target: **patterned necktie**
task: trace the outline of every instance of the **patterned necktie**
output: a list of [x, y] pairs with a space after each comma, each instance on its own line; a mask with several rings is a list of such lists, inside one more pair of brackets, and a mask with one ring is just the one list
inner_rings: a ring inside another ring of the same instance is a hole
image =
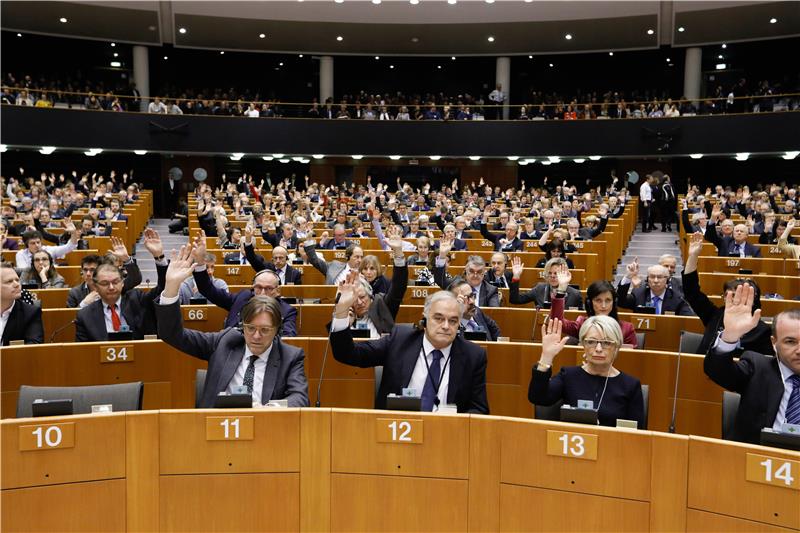
[[422, 411], [432, 411], [438, 391], [441, 377], [441, 360], [444, 354], [439, 350], [432, 350], [431, 355], [433, 360], [428, 370], [428, 375], [426, 378], [421, 397], [421, 407]]
[[653, 299], [653, 304], [655, 308], [656, 312], [657, 315], [661, 315], [661, 303], [662, 299], [658, 296], [654, 296]]
[[121, 321], [119, 315], [116, 311], [116, 303], [109, 306], [111, 315], [111, 319], [113, 330], [116, 332], [120, 331], [121, 325]]
[[792, 386], [793, 387], [788, 400], [785, 415], [785, 419], [786, 423], [795, 424], [800, 424], [800, 375], [795, 374], [788, 379]]
[[253, 390], [255, 367], [255, 361], [259, 358], [256, 356], [251, 354], [249, 363], [247, 367], [244, 375], [243, 384], [247, 389], [248, 393], [252, 394]]

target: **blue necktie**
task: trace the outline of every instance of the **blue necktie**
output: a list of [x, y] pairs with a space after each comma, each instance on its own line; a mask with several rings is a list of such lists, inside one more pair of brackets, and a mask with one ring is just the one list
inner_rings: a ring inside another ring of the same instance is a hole
[[444, 354], [438, 350], [432, 350], [431, 355], [433, 360], [428, 370], [428, 375], [426, 378], [421, 397], [421, 401], [422, 411], [432, 411], [436, 399], [441, 377], [441, 360]]
[[661, 314], [661, 298], [657, 296], [653, 296], [653, 304], [655, 308], [656, 312], [656, 316]]
[[789, 380], [793, 388], [788, 400], [785, 415], [785, 419], [786, 423], [795, 424], [800, 424], [800, 376], [795, 374], [789, 378]]

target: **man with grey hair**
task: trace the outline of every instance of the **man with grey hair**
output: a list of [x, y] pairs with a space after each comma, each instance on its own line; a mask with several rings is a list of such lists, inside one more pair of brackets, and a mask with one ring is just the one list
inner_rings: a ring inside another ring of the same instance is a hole
[[559, 273], [569, 275], [569, 269], [565, 259], [560, 257], [551, 258], [545, 265], [544, 270], [545, 281], [539, 283], [526, 293], [520, 294], [520, 280], [524, 270], [524, 265], [518, 255], [512, 261], [512, 281], [510, 287], [510, 303], [517, 305], [522, 305], [533, 301], [538, 308], [550, 308], [554, 297], [562, 297], [566, 299], [565, 304], [566, 308], [582, 308], [582, 300], [580, 291], [570, 286], [568, 280], [560, 287]]
[[664, 267], [669, 271], [668, 288], [670, 288], [678, 295], [682, 298], [683, 296], [683, 291], [681, 277], [676, 275], [677, 265], [677, 258], [671, 254], [662, 254], [658, 260], [658, 264]]
[[[486, 266], [485, 260], [481, 256], [471, 255], [467, 259], [463, 274], [464, 279], [469, 283], [475, 293], [475, 302], [478, 307], [500, 307], [500, 301], [497, 287], [485, 280]], [[439, 287], [446, 289], [452, 281], [452, 277], [446, 272], [453, 241], [443, 238], [439, 247], [439, 254], [436, 258], [433, 272], [434, 280]]]
[[436, 411], [445, 405], [455, 405], [458, 412], [488, 414], [489, 410], [486, 394], [486, 375], [487, 357], [485, 349], [457, 335], [463, 312], [463, 305], [451, 292], [441, 291], [429, 296], [424, 306], [423, 319], [417, 327], [399, 326], [393, 328], [390, 334], [379, 339], [355, 343], [348, 325], [350, 309], [355, 301], [357, 287], [353, 276], [340, 287], [341, 297], [335, 308], [330, 337], [333, 358], [342, 363], [363, 368], [383, 366], [382, 377], [375, 403], [376, 408], [385, 410], [387, 394], [420, 396], [422, 411]]
[[[199, 292], [193, 276], [183, 281], [179, 289], [180, 305], [186, 305], [190, 304], [193, 297], [204, 297]], [[206, 252], [205, 257], [206, 271], [213, 286], [218, 290], [228, 292], [228, 286], [225, 280], [213, 277], [216, 260], [216, 256], [212, 253]]]
[[688, 303], [672, 289], [668, 287], [669, 271], [666, 267], [659, 265], [649, 266], [646, 282], [631, 291], [631, 280], [639, 277], [639, 264], [638, 257], [626, 267], [626, 274], [620, 282], [617, 291], [618, 307], [633, 310], [653, 309], [654, 314], [661, 315], [670, 312], [676, 315], [687, 316], [693, 316], [694, 313]]

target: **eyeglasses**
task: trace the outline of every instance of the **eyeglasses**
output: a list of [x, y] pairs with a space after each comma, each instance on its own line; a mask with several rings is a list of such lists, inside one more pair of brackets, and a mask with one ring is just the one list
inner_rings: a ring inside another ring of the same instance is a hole
[[276, 330], [276, 326], [258, 326], [251, 324], [243, 324], [243, 329], [245, 333], [249, 335], [254, 335], [257, 331], [262, 336], [266, 336], [270, 334], [270, 332]]
[[121, 285], [124, 281], [120, 278], [118, 278], [114, 280], [108, 280], [96, 281], [94, 284], [104, 288], [111, 286]]
[[484, 269], [478, 270], [473, 270], [469, 269], [465, 272], [468, 276], [477, 277], [481, 276], [480, 277], [484, 276], [485, 272], [485, 270]]
[[614, 341], [608, 340], [588, 339], [584, 339], [582, 343], [586, 348], [594, 349], [599, 343], [603, 350], [608, 350], [614, 347], [618, 344]]
[[648, 279], [658, 280], [663, 279], [667, 279], [668, 277], [669, 276], [661, 275], [648, 275]]
[[266, 292], [272, 292], [276, 290], [278, 286], [271, 286], [255, 285], [254, 284], [253, 289], [256, 294], [260, 294]]

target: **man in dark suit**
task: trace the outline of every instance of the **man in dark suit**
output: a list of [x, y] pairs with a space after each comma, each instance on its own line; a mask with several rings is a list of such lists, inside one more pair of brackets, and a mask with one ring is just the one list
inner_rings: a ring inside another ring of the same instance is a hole
[[716, 232], [716, 223], [710, 222], [706, 225], [705, 238], [716, 246], [720, 257], [761, 257], [761, 253], [758, 247], [747, 242], [748, 229], [745, 224], [738, 224], [734, 226], [733, 232], [732, 236], [721, 236]]
[[495, 251], [510, 252], [519, 251], [523, 251], [523, 242], [517, 237], [518, 225], [516, 222], [512, 221], [507, 222], [504, 229], [505, 234], [495, 234], [488, 231], [487, 224], [487, 215], [486, 212], [480, 226], [480, 233], [486, 239], [494, 243]]
[[[465, 240], [456, 237], [456, 227], [452, 224], [447, 224], [443, 226], [443, 240], [452, 240], [451, 251], [463, 251], [467, 250], [467, 244]], [[440, 241], [435, 241], [434, 248], [438, 249], [440, 245]]]
[[0, 266], [0, 337], [2, 346], [8, 346], [11, 341], [23, 340], [25, 344], [41, 344], [44, 340], [41, 309], [40, 303], [29, 305], [20, 300], [22, 293], [19, 278], [11, 263], [3, 262]]
[[669, 270], [659, 264], [648, 267], [647, 282], [636, 287], [631, 291], [632, 282], [639, 279], [639, 268], [638, 257], [632, 262], [626, 266], [626, 273], [620, 282], [617, 291], [617, 305], [621, 308], [634, 310], [638, 307], [653, 308], [656, 315], [661, 315], [672, 311], [675, 315], [686, 316], [693, 316], [694, 312], [685, 300], [668, 287], [668, 283], [670, 276]]
[[321, 236], [319, 247], [322, 249], [335, 250], [347, 249], [351, 242], [346, 239], [346, 229], [344, 225], [336, 224], [333, 228], [333, 239], [328, 238], [328, 232], [324, 231]]
[[[70, 289], [66, 304], [67, 308], [84, 307], [97, 300], [99, 296], [93, 284], [94, 272], [103, 259], [96, 255], [87, 255], [81, 259], [81, 269], [82, 283]], [[111, 237], [112, 245], [111, 252], [117, 259], [124, 274], [124, 283], [122, 289], [123, 294], [139, 285], [142, 281], [141, 271], [135, 261], [128, 255], [126, 247], [123, 241], [117, 237]]]
[[520, 295], [519, 288], [520, 280], [524, 270], [524, 265], [519, 257], [514, 257], [512, 264], [512, 281], [509, 296], [510, 303], [517, 305], [522, 305], [533, 301], [538, 308], [549, 308], [556, 295], [565, 298], [565, 307], [582, 308], [582, 300], [580, 291], [568, 285], [571, 275], [564, 285], [560, 286], [559, 274], [563, 272], [570, 273], [565, 259], [560, 257], [551, 258], [545, 265], [544, 270], [547, 276], [547, 281], [539, 283], [526, 293]]
[[733, 428], [733, 440], [759, 444], [761, 428], [781, 430], [784, 423], [800, 425], [800, 308], [782, 312], [775, 316], [772, 327], [773, 333], [771, 338], [777, 357], [773, 358], [753, 351], [741, 351], [741, 337], [756, 327], [760, 319], [761, 310], [752, 311], [755, 290], [752, 286], [742, 284], [734, 292], [726, 295], [724, 321], [724, 327], [704, 359], [704, 372], [717, 384], [731, 391], [739, 393], [741, 397]]
[[255, 296], [268, 296], [274, 298], [278, 301], [283, 321], [278, 332], [279, 336], [290, 337], [297, 336], [297, 310], [280, 298], [280, 279], [274, 270], [262, 269], [255, 275], [251, 289], [244, 289], [233, 294], [226, 290], [222, 290], [214, 286], [205, 266], [204, 259], [206, 253], [205, 238], [202, 233], [195, 238], [193, 248], [195, 266], [193, 275], [198, 292], [206, 297], [209, 302], [229, 311], [225, 321], [224, 327], [234, 327], [242, 321], [240, 316], [243, 308], [248, 301]]
[[456, 277], [447, 289], [455, 295], [464, 308], [460, 326], [462, 331], [473, 332], [485, 332], [487, 341], [496, 341], [501, 335], [500, 329], [496, 322], [475, 305], [475, 296], [471, 286], [462, 278]]
[[426, 302], [420, 329], [404, 326], [395, 327], [389, 335], [376, 340], [354, 343], [347, 316], [356, 298], [354, 283], [345, 283], [341, 288], [341, 298], [335, 309], [330, 338], [332, 352], [336, 361], [363, 368], [382, 366], [383, 372], [375, 407], [381, 409], [386, 408], [386, 398], [389, 393], [401, 395], [404, 389], [409, 389], [422, 400], [422, 411], [433, 411], [445, 404], [456, 405], [458, 412], [489, 414], [489, 408], [486, 396], [486, 372], [487, 358], [485, 349], [457, 336], [462, 315], [463, 306], [451, 292], [441, 291], [429, 296]]
[[504, 253], [496, 252], [491, 256], [490, 263], [490, 267], [485, 276], [485, 280], [489, 283], [499, 288], [510, 288], [511, 282], [513, 277], [512, 272], [508, 271], [507, 268], [508, 258]]
[[[473, 255], [467, 258], [463, 276], [473, 289], [476, 294], [476, 304], [480, 307], [500, 307], [498, 288], [485, 280], [486, 266], [485, 261], [481, 256]], [[453, 280], [447, 272], [448, 256], [453, 240], [442, 239], [439, 250], [439, 254], [436, 258], [433, 272], [434, 280], [439, 287], [446, 289]]]
[[285, 222], [280, 225], [280, 233], [278, 233], [272, 224], [272, 228], [272, 232], [268, 231], [262, 233], [262, 238], [268, 243], [274, 247], [282, 246], [286, 249], [295, 249], [297, 246], [299, 241], [294, 232], [293, 226], [290, 222]]
[[256, 254], [252, 241], [245, 240], [245, 256], [248, 262], [257, 273], [263, 270], [272, 270], [278, 275], [281, 285], [302, 285], [302, 272], [294, 268], [288, 264], [288, 251], [281, 246], [274, 247], [272, 251], [272, 261], [268, 262], [260, 255]]
[[383, 334], [391, 332], [408, 284], [408, 269], [402, 249], [402, 240], [396, 232], [387, 242], [391, 248], [394, 266], [389, 291], [385, 294], [374, 294], [371, 286], [357, 271], [350, 272], [346, 279], [347, 283], [354, 285], [354, 301], [350, 310], [351, 328], [370, 330], [369, 338], [378, 338]]
[[151, 228], [147, 228], [144, 233], [144, 244], [155, 260], [158, 277], [158, 285], [147, 292], [137, 288], [123, 293], [122, 289], [124, 285], [123, 274], [119, 267], [109, 262], [100, 262], [93, 275], [93, 284], [100, 298], [78, 311], [76, 321], [76, 341], [80, 342], [103, 341], [108, 339], [108, 332], [132, 331], [134, 339], [142, 339], [147, 334], [154, 334], [156, 329], [153, 305], [163, 287], [167, 264], [163, 252], [163, 245], [157, 232]]
[[192, 356], [208, 361], [208, 371], [199, 407], [208, 408], [214, 406], [217, 395], [221, 392], [235, 392], [241, 387], [251, 394], [254, 403], [265, 404], [270, 400], [286, 399], [289, 407], [305, 407], [309, 405], [307, 381], [304, 370], [304, 350], [283, 343], [276, 335], [279, 325], [282, 321], [279, 304], [275, 299], [267, 296], [257, 296], [250, 299], [241, 309], [241, 328], [227, 328], [217, 333], [206, 333], [183, 328], [178, 298], [181, 283], [193, 274], [192, 248], [186, 245], [173, 260], [167, 270], [165, 288], [156, 309], [159, 339]]

